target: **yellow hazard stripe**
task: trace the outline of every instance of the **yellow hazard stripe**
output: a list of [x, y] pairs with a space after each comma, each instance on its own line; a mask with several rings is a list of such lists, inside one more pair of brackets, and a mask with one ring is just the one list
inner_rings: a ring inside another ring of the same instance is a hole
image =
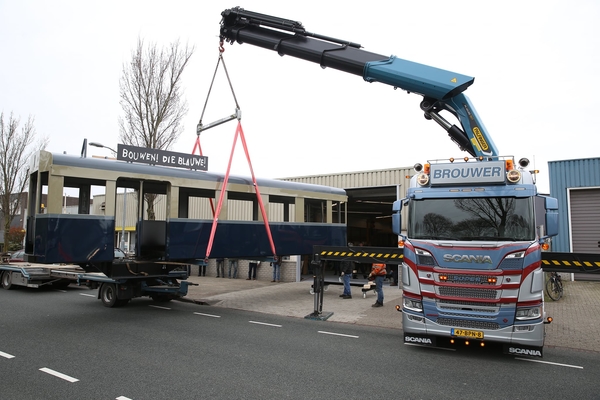
[[562, 266], [581, 267], [581, 266], [594, 267], [592, 266], [600, 267], [600, 262], [593, 262], [585, 261], [581, 262], [577, 261], [561, 260], [541, 260], [544, 265], [550, 266], [554, 265], [555, 266]]
[[375, 258], [388, 258], [392, 259], [403, 258], [403, 254], [391, 253], [378, 253], [356, 252], [357, 253], [349, 252], [329, 251], [323, 250], [320, 254], [321, 256], [336, 257], [352, 257]]

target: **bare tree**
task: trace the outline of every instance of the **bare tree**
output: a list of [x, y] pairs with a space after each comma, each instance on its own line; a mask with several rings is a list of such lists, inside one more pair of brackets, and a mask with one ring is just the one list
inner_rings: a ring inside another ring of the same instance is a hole
[[[28, 172], [27, 163], [33, 153], [45, 148], [48, 142], [47, 137], [35, 142], [36, 132], [34, 126], [34, 119], [30, 116], [25, 124], [19, 130], [20, 120], [11, 114], [6, 124], [4, 120], [4, 113], [0, 113], [0, 211], [4, 219], [3, 229], [5, 241], [9, 237], [11, 222], [20, 209], [21, 203], [21, 195], [28, 183]], [[5, 242], [4, 249], [7, 250]]]
[[[183, 129], [182, 121], [188, 110], [181, 86], [181, 80], [182, 74], [194, 51], [194, 47], [182, 47], [178, 41], [171, 43], [167, 48], [158, 49], [156, 44], [151, 44], [146, 47], [142, 39], [138, 39], [137, 47], [132, 53], [132, 60], [127, 64], [123, 64], [123, 71], [120, 83], [120, 103], [125, 115], [119, 118], [120, 138], [122, 143], [139, 147], [168, 150], [177, 139]], [[147, 205], [148, 219], [155, 219], [154, 210], [154, 201], [157, 195], [145, 195]]]

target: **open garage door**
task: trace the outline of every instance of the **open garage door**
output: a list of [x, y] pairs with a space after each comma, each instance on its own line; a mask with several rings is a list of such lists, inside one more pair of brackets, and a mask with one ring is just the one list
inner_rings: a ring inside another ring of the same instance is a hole
[[392, 185], [390, 186], [380, 186], [345, 189], [348, 197], [347, 209], [348, 211], [348, 240], [356, 244], [363, 243], [364, 245], [382, 247], [397, 247], [398, 237], [392, 233], [391, 224], [392, 204], [400, 195], [400, 185]]

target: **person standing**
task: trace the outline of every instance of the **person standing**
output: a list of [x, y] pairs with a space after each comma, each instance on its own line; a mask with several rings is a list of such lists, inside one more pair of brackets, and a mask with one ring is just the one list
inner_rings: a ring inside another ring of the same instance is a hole
[[[238, 260], [236, 259], [229, 259], [228, 277], [230, 278], [237, 279], [238, 271]], [[233, 275], [232, 273], [233, 271]]]
[[347, 260], [341, 261], [341, 275], [343, 279], [343, 284], [344, 289], [342, 295], [339, 296], [345, 299], [350, 299], [352, 298], [350, 282], [353, 273], [354, 263]]
[[281, 261], [279, 257], [275, 255], [271, 264], [273, 268], [273, 280], [270, 282], [280, 282], [280, 277]]
[[249, 264], [248, 276], [247, 280], [256, 280], [257, 267], [259, 266], [260, 262], [258, 261], [250, 261]]
[[371, 307], [379, 307], [383, 306], [384, 297], [383, 290], [383, 282], [385, 277], [387, 273], [386, 268], [386, 264], [380, 263], [372, 263], [371, 273], [369, 275], [369, 279], [374, 278], [376, 286], [377, 297], [377, 301]]
[[224, 278], [224, 258], [217, 258], [216, 261], [216, 276], [217, 278], [222, 277]]

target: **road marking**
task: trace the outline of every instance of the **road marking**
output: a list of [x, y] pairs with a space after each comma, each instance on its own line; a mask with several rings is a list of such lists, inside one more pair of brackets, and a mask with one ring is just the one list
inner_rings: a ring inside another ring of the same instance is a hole
[[44, 372], [59, 378], [63, 379], [72, 383], [79, 381], [78, 379], [69, 376], [45, 367], [44, 368], [40, 368], [40, 371]]
[[359, 338], [359, 336], [353, 335], [344, 334], [331, 332], [323, 331], [318, 331], [318, 333], [326, 334], [331, 335], [346, 337], [353, 338]]
[[216, 318], [220, 318], [222, 316], [218, 315], [208, 314], [204, 313], [194, 312], [194, 314], [204, 316]]
[[171, 310], [171, 308], [167, 307], [153, 305], [149, 305], [149, 307], [151, 307], [159, 309], [167, 310]]
[[5, 353], [0, 351], [0, 356], [1, 356], [8, 359], [9, 359], [16, 357], [10, 354], [6, 353]]
[[88, 294], [84, 293], [79, 293], [80, 295], [90, 297], [96, 297], [97, 295]]
[[572, 368], [583, 369], [583, 366], [581, 366], [566, 364], [552, 362], [539, 360], [515, 357], [515, 359], [523, 361], [535, 362], [540, 363], [558, 366], [560, 366]]
[[262, 325], [276, 327], [282, 327], [282, 325], [273, 324], [260, 322], [254, 321], [249, 321], [249, 323], [257, 324]]
[[120, 396], [115, 399], [117, 400], [133, 400], [129, 398], [124, 396]]

